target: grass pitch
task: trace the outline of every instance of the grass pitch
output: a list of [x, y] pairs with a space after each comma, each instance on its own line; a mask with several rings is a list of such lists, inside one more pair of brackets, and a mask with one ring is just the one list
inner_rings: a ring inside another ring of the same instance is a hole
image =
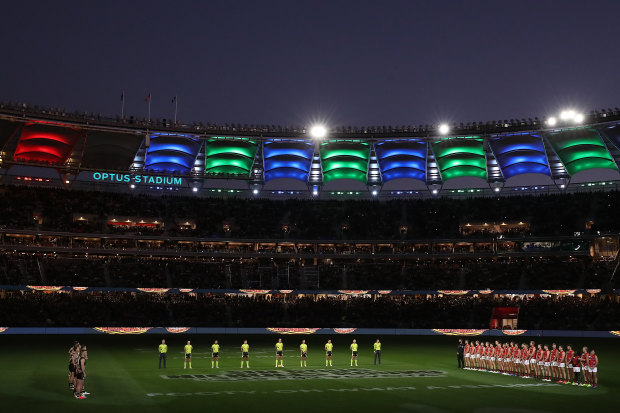
[[[598, 389], [544, 383], [537, 380], [457, 369], [455, 337], [382, 337], [382, 366], [374, 366], [372, 347], [375, 337], [347, 335], [331, 336], [308, 336], [284, 335], [285, 351], [284, 368], [275, 368], [274, 344], [279, 336], [198, 336], [168, 335], [169, 352], [167, 369], [158, 370], [157, 346], [162, 338], [156, 335], [126, 336], [22, 336], [0, 335], [0, 412], [133, 412], [280, 412], [355, 411], [440, 413], [445, 412], [507, 413], [592, 411], [601, 412], [618, 412], [620, 385], [620, 341], [613, 339], [584, 340], [558, 339], [557, 343], [572, 344], [574, 348], [586, 344], [597, 350], [600, 360]], [[67, 386], [67, 349], [75, 338], [89, 347], [86, 388], [91, 394], [86, 400], [75, 400]], [[250, 369], [240, 368], [240, 345], [245, 337], [251, 346]], [[189, 338], [194, 346], [192, 369], [183, 370], [183, 346]], [[210, 347], [215, 337], [221, 342], [220, 369], [212, 369]], [[334, 366], [326, 369], [323, 347], [329, 337], [334, 343]], [[308, 367], [300, 368], [298, 346], [304, 337], [309, 345]], [[350, 367], [350, 343], [354, 337], [360, 345], [358, 367]]]

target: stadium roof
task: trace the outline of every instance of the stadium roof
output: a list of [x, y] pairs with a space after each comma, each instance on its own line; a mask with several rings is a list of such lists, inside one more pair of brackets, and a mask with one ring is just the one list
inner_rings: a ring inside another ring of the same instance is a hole
[[[620, 112], [616, 110], [593, 112], [586, 116], [572, 112], [562, 113], [559, 118], [494, 121], [445, 126], [441, 134], [437, 125], [362, 127], [344, 127], [327, 129], [325, 138], [317, 139], [306, 128], [296, 127], [184, 124], [171, 125], [167, 120], [112, 119], [94, 115], [69, 114], [59, 110], [0, 104], [0, 172], [6, 176], [35, 177], [44, 168], [56, 171], [64, 183], [85, 183], [97, 181], [134, 188], [136, 183], [153, 184], [148, 189], [231, 190], [235, 193], [301, 195], [315, 196], [327, 193], [346, 195], [397, 196], [457, 193], [502, 192], [502, 188], [564, 190], [578, 181], [581, 186], [587, 181], [614, 183], [620, 180]], [[133, 180], [135, 175], [160, 177], [157, 181], [150, 179]]]

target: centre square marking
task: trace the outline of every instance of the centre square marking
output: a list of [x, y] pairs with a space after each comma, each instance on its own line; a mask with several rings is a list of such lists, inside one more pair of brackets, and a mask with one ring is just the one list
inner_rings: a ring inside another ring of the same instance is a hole
[[261, 370], [253, 371], [249, 370], [239, 371], [228, 371], [217, 374], [193, 374], [171, 375], [159, 375], [164, 379], [174, 379], [215, 382], [252, 381], [303, 380], [338, 379], [366, 379], [389, 378], [408, 378], [441, 377], [445, 376], [447, 372], [435, 370], [413, 370], [385, 371], [369, 369], [330, 369], [326, 370], [318, 369], [310, 369], [308, 370]]

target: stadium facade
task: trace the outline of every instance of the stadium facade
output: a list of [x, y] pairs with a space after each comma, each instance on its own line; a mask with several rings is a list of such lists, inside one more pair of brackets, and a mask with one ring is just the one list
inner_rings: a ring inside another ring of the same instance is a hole
[[127, 191], [180, 191], [202, 196], [326, 197], [381, 198], [545, 193], [599, 189], [616, 189], [620, 179], [620, 113], [617, 109], [591, 113], [578, 121], [561, 121], [553, 126], [539, 119], [506, 120], [453, 125], [448, 134], [442, 135], [436, 126], [339, 127], [329, 131], [324, 139], [313, 139], [305, 128], [295, 127], [201, 124], [172, 124], [164, 119], [148, 120], [112, 118], [91, 114], [68, 113], [55, 109], [3, 104], [0, 108], [0, 179], [3, 184], [28, 183], [84, 189]]

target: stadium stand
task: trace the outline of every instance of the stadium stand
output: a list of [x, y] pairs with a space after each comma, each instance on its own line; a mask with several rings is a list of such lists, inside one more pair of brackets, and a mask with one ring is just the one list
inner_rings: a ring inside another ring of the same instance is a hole
[[[519, 307], [518, 328], [591, 330], [616, 328], [620, 305], [612, 274], [618, 266], [620, 197], [618, 167], [620, 160], [620, 114], [617, 109], [590, 113], [581, 125], [565, 124], [551, 129], [538, 119], [452, 125], [450, 134], [440, 137], [436, 126], [366, 127], [333, 127], [325, 140], [315, 141], [303, 127], [175, 124], [162, 120], [115, 119], [24, 105], [0, 104], [0, 326], [150, 325], [236, 327], [297, 327], [486, 328], [495, 307]], [[595, 182], [574, 179], [594, 170], [607, 177]], [[476, 188], [449, 186], [459, 178], [476, 179]], [[168, 288], [174, 292], [143, 291]], [[527, 185], [514, 183], [527, 176]]]

